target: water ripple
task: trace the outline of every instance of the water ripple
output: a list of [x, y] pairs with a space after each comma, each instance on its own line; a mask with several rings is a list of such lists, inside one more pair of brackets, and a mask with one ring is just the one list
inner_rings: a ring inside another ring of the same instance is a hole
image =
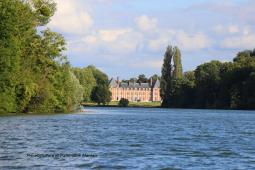
[[[255, 112], [239, 111], [197, 110], [167, 109], [140, 109], [130, 108], [126, 109], [112, 108], [90, 108], [91, 112], [87, 114], [33, 116], [0, 117], [0, 169], [110, 169], [152, 169], [167, 170], [190, 169], [255, 169]], [[81, 157], [56, 157], [62, 154], [84, 154], [88, 156]], [[28, 154], [42, 154], [41, 157], [29, 157]], [[42, 157], [43, 154], [51, 155], [53, 157]]]

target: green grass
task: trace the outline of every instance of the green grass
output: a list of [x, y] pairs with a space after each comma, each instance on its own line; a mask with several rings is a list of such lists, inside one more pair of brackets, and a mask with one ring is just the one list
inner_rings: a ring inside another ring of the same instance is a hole
[[[149, 107], [147, 108], [154, 107], [160, 107], [161, 103], [162, 102], [129, 102], [128, 108], [129, 107]], [[115, 107], [118, 106], [118, 101], [113, 101], [109, 103], [105, 106], [111, 107]], [[91, 103], [83, 103], [84, 106], [89, 106], [93, 107], [94, 106], [98, 106], [97, 103], [89, 102]]]

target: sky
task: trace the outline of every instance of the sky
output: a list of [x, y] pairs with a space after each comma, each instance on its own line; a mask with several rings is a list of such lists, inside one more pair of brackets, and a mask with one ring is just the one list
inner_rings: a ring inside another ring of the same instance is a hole
[[255, 0], [226, 0], [222, 1], [218, 0], [54, 0], [57, 4], [57, 11], [48, 25], [52, 30], [60, 33], [65, 37], [67, 44], [67, 51], [65, 52], [72, 66], [77, 67], [85, 67], [89, 65], [94, 65], [106, 73], [110, 77], [118, 77], [125, 79], [143, 74], [150, 76], [154, 74], [160, 74], [165, 50], [168, 45], [178, 46], [182, 53], [182, 61], [184, 71], [194, 70], [200, 64], [214, 60], [219, 60], [223, 62], [231, 61], [238, 51], [255, 48], [255, 12], [254, 8], [255, 4]]

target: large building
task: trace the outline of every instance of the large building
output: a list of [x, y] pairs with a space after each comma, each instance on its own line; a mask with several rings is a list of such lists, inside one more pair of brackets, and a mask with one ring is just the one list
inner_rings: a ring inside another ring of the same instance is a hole
[[160, 82], [158, 79], [156, 82], [152, 82], [152, 80], [150, 80], [150, 83], [146, 83], [128, 82], [129, 83], [120, 82], [117, 77], [117, 80], [113, 79], [111, 79], [110, 84], [110, 90], [112, 93], [112, 101], [118, 101], [122, 98], [128, 99], [130, 101], [146, 102], [153, 101], [161, 101], [160, 94]]

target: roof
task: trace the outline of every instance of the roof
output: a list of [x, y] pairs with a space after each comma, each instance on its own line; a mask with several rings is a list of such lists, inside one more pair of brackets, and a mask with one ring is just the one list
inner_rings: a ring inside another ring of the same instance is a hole
[[130, 88], [159, 88], [160, 86], [160, 82], [158, 79], [153, 85], [152, 87], [150, 84], [151, 83], [143, 83], [131, 82], [125, 83], [127, 82], [119, 82], [116, 80], [112, 78], [110, 81], [109, 85], [111, 86], [109, 87], [115, 88], [113, 87], [117, 88], [115, 87]]
[[123, 83], [120, 83], [120, 87], [127, 88], [150, 88], [150, 87], [149, 83], [137, 83], [133, 82], [125, 83], [121, 82]]
[[160, 88], [160, 82], [158, 78], [153, 87], [154, 88]]
[[111, 86], [109, 87], [118, 87], [118, 85], [117, 81], [112, 78], [110, 81], [109, 85]]

